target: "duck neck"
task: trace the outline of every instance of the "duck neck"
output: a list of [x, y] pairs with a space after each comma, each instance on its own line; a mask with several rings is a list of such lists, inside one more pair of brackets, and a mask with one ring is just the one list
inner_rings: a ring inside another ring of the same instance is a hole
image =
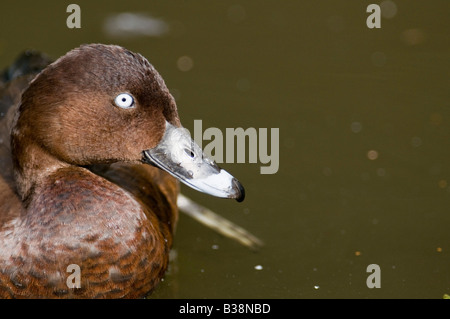
[[11, 137], [11, 142], [13, 158], [14, 171], [14, 175], [16, 183], [16, 188], [19, 195], [23, 201], [27, 201], [33, 193], [36, 188], [36, 186], [41, 184], [43, 180], [59, 169], [70, 165], [59, 160], [41, 147], [36, 143], [31, 142], [23, 136], [18, 136], [13, 134]]

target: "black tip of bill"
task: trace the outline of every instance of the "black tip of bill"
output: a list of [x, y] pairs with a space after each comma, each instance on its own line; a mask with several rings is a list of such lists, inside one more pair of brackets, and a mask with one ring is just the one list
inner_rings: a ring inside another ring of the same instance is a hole
[[232, 182], [233, 188], [237, 190], [236, 194], [238, 195], [235, 198], [237, 202], [242, 202], [245, 198], [245, 190], [241, 183], [236, 179], [234, 178], [233, 177]]

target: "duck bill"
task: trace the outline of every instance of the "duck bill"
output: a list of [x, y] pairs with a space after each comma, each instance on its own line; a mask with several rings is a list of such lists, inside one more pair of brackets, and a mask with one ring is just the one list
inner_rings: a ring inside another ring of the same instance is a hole
[[244, 188], [237, 179], [221, 168], [204, 154], [200, 147], [192, 139], [188, 130], [184, 128], [175, 127], [166, 121], [166, 127], [164, 135], [162, 139], [156, 147], [143, 151], [143, 162], [149, 164], [153, 165], [167, 172], [188, 186], [201, 192], [209, 194], [213, 196], [224, 198], [232, 198], [240, 202], [244, 200], [245, 194]]

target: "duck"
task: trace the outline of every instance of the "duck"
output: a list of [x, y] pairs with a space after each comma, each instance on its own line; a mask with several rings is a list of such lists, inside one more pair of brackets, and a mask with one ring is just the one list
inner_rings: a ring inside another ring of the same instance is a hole
[[198, 191], [220, 198], [230, 198], [241, 202], [245, 196], [245, 189], [238, 180], [205, 155], [181, 123], [175, 101], [161, 76], [144, 56], [117, 45], [94, 43], [80, 45], [54, 61], [35, 52], [29, 52], [3, 74], [0, 83], [0, 298], [142, 298], [151, 294], [163, 278], [169, 263], [169, 252], [172, 247], [178, 219], [177, 198], [181, 182]]

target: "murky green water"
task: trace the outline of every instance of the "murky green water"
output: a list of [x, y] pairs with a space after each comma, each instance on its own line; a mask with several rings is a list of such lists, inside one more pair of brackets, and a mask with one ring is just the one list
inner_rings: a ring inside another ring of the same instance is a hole
[[[330, 1], [108, 1], [10, 2], [1, 4], [0, 61], [4, 67], [23, 49], [36, 48], [56, 57], [83, 43], [97, 42], [118, 44], [143, 54], [155, 65], [176, 97], [183, 125], [193, 131], [194, 119], [202, 119], [204, 128], [279, 128], [280, 169], [273, 175], [260, 175], [260, 163], [226, 163], [222, 165], [240, 179], [246, 188], [248, 198], [242, 203], [216, 199], [182, 187], [185, 194], [251, 231], [267, 243], [262, 250], [253, 252], [182, 215], [178, 226], [174, 250], [175, 256], [165, 280], [151, 297], [159, 298], [440, 298], [450, 291], [450, 89], [450, 2], [446, 0], [420, 1], [381, 1], [384, 16], [379, 30], [366, 27], [366, 6], [376, 1]], [[121, 12], [146, 14], [159, 19], [159, 37], [147, 34], [119, 36], [116, 30], [105, 31], [106, 20]], [[81, 6], [81, 29], [68, 29], [66, 7], [74, 2]], [[378, 264], [381, 270], [381, 288], [369, 289], [366, 284], [368, 264]]]

